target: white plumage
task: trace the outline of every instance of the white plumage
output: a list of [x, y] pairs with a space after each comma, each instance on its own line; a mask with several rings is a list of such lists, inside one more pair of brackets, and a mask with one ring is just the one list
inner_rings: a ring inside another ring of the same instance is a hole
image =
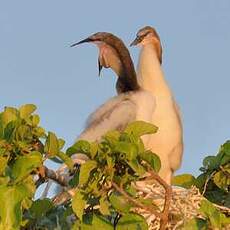
[[138, 81], [142, 88], [150, 92], [154, 98], [156, 106], [152, 115], [151, 122], [159, 128], [157, 134], [151, 135], [148, 143], [145, 147], [149, 148], [154, 152], [159, 155], [162, 165], [159, 175], [170, 185], [173, 172], [179, 168], [181, 164], [183, 149], [182, 124], [179, 110], [172, 93], [165, 79], [161, 66], [162, 54], [162, 50], [159, 37], [155, 30], [149, 26], [143, 28], [137, 33], [137, 37], [131, 45], [135, 45], [139, 44], [141, 47], [137, 71]]

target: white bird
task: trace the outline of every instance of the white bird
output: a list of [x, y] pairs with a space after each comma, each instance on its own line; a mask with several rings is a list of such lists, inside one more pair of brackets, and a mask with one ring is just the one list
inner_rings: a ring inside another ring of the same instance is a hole
[[[96, 110], [95, 112], [90, 115], [85, 129], [77, 139], [81, 139], [91, 141], [99, 141], [106, 132], [110, 130], [123, 130], [131, 121], [140, 120], [150, 122], [152, 118], [153, 111], [155, 106], [155, 102], [152, 94], [149, 92], [141, 88], [138, 83], [134, 66], [128, 50], [122, 41], [117, 37], [110, 33], [103, 32], [99, 32], [79, 42], [72, 45], [73, 46], [83, 43], [88, 42], [96, 44], [99, 49], [99, 56], [98, 60], [99, 64], [99, 74], [102, 67], [113, 69], [118, 76], [117, 83], [117, 90], [120, 94], [110, 99]], [[145, 135], [143, 141], [147, 143], [149, 135]]]
[[182, 126], [179, 108], [174, 98], [169, 86], [166, 81], [161, 67], [162, 57], [162, 49], [160, 39], [155, 29], [149, 26], [146, 26], [138, 31], [136, 39], [130, 45], [140, 45], [141, 48], [137, 70], [138, 81], [143, 90], [151, 92], [154, 97], [156, 105], [150, 122], [154, 124], [159, 128], [157, 133], [150, 136], [150, 139], [146, 147], [150, 149], [160, 157], [162, 165], [159, 174], [168, 184], [171, 184], [171, 179], [174, 172], [176, 170], [180, 167], [182, 159], [183, 149], [183, 141]]

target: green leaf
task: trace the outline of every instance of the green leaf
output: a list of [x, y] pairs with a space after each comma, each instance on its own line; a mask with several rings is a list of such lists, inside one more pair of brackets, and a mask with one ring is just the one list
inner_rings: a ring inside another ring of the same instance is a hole
[[203, 163], [204, 167], [209, 170], [214, 170], [218, 168], [220, 164], [220, 159], [218, 157], [214, 156], [208, 156], [204, 158]]
[[59, 138], [58, 141], [59, 146], [59, 150], [60, 150], [64, 147], [65, 143], [65, 141], [63, 139]]
[[54, 207], [52, 201], [50, 199], [46, 198], [42, 200], [40, 200], [40, 199], [33, 202], [33, 203], [29, 211], [33, 218], [40, 218], [46, 215], [46, 213]]
[[12, 121], [14, 121], [18, 119], [18, 113], [17, 109], [10, 107], [5, 107], [5, 109], [3, 113], [2, 112], [2, 117], [1, 119], [4, 127], [9, 123]]
[[144, 167], [137, 161], [139, 160], [134, 159], [131, 161], [126, 161], [127, 163], [134, 171], [135, 172], [140, 176], [142, 176], [146, 171]]
[[224, 152], [226, 155], [230, 157], [230, 140], [226, 141], [222, 146], [221, 145], [220, 152]]
[[130, 161], [132, 161], [132, 160], [137, 158], [138, 151], [138, 147], [135, 144], [131, 143], [124, 142], [120, 141], [119, 143], [118, 141], [114, 149], [115, 152], [124, 153], [126, 155], [126, 159]]
[[50, 132], [49, 131], [47, 139], [45, 144], [44, 151], [50, 155], [50, 156], [54, 156], [58, 154], [59, 152], [59, 144], [58, 139], [54, 133]]
[[108, 131], [105, 135], [104, 137], [103, 135], [103, 139], [107, 141], [112, 147], [116, 145], [117, 141], [119, 141], [120, 133], [119, 131], [115, 130], [111, 131]]
[[99, 143], [93, 142], [92, 142], [90, 146], [90, 153], [91, 159], [94, 159], [98, 151], [98, 147], [99, 149], [98, 144]]
[[19, 229], [22, 218], [22, 208], [21, 210], [22, 201], [28, 196], [28, 192], [26, 188], [23, 184], [19, 184], [21, 185], [12, 186], [8, 186], [4, 185], [0, 186], [0, 202], [1, 206], [0, 211], [0, 229], [9, 230], [15, 230]]
[[[85, 221], [80, 225], [80, 229], [83, 230], [114, 230], [114, 228], [112, 224], [104, 217], [96, 214], [93, 214], [91, 218], [90, 217], [90, 221], [86, 221], [88, 222], [86, 224]], [[79, 228], [75, 228], [77, 229], [79, 230]], [[88, 223], [89, 222], [91, 223]]]
[[134, 135], [139, 137], [146, 134], [152, 134], [157, 132], [158, 128], [154, 125], [153, 124], [142, 121], [137, 121], [130, 123], [126, 128], [124, 132], [128, 133], [129, 134], [134, 134]]
[[156, 154], [149, 150], [143, 152], [142, 151], [139, 155], [141, 159], [145, 161], [149, 164], [150, 164], [150, 165], [154, 171], [159, 172], [159, 171], [161, 167], [161, 163], [160, 159]]
[[193, 175], [189, 174], [181, 174], [183, 175], [174, 176], [172, 180], [172, 184], [176, 186], [179, 186], [185, 188], [189, 188], [197, 182], [194, 181], [196, 181], [195, 177]]
[[26, 125], [19, 125], [21, 126], [17, 127], [15, 134], [15, 139], [18, 141], [28, 140], [32, 140], [33, 137], [32, 136], [30, 127], [29, 127]]
[[4, 175], [5, 173], [5, 168], [7, 167], [8, 159], [7, 157], [1, 156], [0, 157], [0, 176]]
[[107, 199], [103, 197], [101, 197], [99, 201], [100, 205], [99, 211], [100, 211], [102, 215], [110, 215], [109, 207], [110, 205]]
[[186, 230], [207, 230], [208, 228], [207, 221], [199, 218], [194, 218], [186, 222], [183, 229]]
[[216, 228], [221, 229], [221, 220], [220, 211], [219, 211], [214, 207], [212, 203], [207, 200], [202, 200], [201, 203], [200, 207], [199, 212], [210, 221], [212, 227]]
[[92, 160], [90, 160], [81, 165], [80, 171], [79, 182], [80, 185], [83, 185], [88, 182], [88, 180], [90, 176], [91, 171], [97, 167], [97, 162]]
[[26, 105], [22, 105], [19, 109], [19, 112], [20, 116], [22, 119], [26, 119], [28, 117], [37, 109], [35, 105], [31, 104], [24, 104]]
[[124, 213], [128, 213], [130, 210], [132, 206], [130, 202], [121, 195], [119, 194], [120, 193], [114, 192], [109, 196], [109, 200], [113, 207], [119, 212]]
[[27, 176], [34, 170], [38, 167], [42, 165], [42, 157], [40, 152], [34, 151], [27, 155], [18, 157], [18, 158], [14, 163], [12, 167], [12, 175], [15, 180], [15, 183], [23, 179]]
[[70, 170], [72, 170], [74, 166], [73, 160], [66, 154], [62, 152], [58, 152], [57, 156], [67, 165]]
[[230, 185], [230, 179], [229, 174], [230, 176], [230, 164], [222, 168], [222, 171], [218, 171], [217, 174], [216, 172], [213, 178], [214, 183], [221, 189], [225, 190], [227, 192]]
[[128, 213], [130, 214], [123, 215], [119, 220], [117, 225], [116, 230], [148, 230], [148, 226], [145, 219], [140, 215], [132, 213]]
[[88, 141], [82, 140], [78, 140], [80, 141], [77, 141], [74, 145], [67, 149], [66, 154], [70, 156], [77, 153], [84, 153], [88, 155], [89, 155], [90, 149], [90, 143]]
[[72, 200], [72, 208], [74, 212], [81, 221], [83, 216], [85, 206], [86, 204], [86, 200], [84, 199], [84, 195], [81, 191], [77, 190]]
[[32, 116], [32, 126], [35, 127], [39, 124], [40, 120], [40, 119], [39, 115], [36, 114]]

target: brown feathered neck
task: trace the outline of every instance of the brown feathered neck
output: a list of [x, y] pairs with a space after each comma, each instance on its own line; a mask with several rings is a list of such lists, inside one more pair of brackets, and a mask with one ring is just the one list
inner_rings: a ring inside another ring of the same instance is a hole
[[137, 90], [140, 88], [137, 81], [137, 78], [133, 62], [132, 61], [130, 54], [128, 50], [121, 39], [110, 33], [102, 33], [100, 34], [104, 34], [100, 40], [98, 41], [106, 43], [109, 46], [115, 50], [121, 63], [121, 70], [117, 81], [116, 86], [118, 93], [121, 93], [130, 91]]

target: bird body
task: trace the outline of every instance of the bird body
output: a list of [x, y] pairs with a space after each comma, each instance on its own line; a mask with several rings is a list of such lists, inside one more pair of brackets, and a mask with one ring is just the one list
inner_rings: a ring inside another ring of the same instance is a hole
[[[170, 184], [173, 172], [180, 167], [182, 158], [183, 148], [182, 126], [179, 109], [176, 103], [172, 93], [165, 79], [161, 66], [161, 55], [159, 55], [159, 50], [161, 50], [161, 46], [159, 42], [159, 37], [154, 30], [154, 33], [147, 35], [147, 39], [144, 42], [142, 37], [142, 47], [140, 53], [137, 71], [138, 81], [143, 90], [150, 91], [155, 101], [155, 106], [151, 121], [154, 124], [159, 128], [157, 133], [149, 137], [149, 141], [145, 147], [158, 154], [161, 160], [162, 164], [159, 174], [164, 180]], [[145, 28], [141, 30], [143, 34]], [[149, 32], [153, 31], [151, 27]], [[148, 26], [146, 30], [149, 30]]]
[[[99, 141], [104, 134], [110, 130], [116, 130], [123, 131], [128, 124], [136, 120], [142, 120], [147, 122], [151, 122], [153, 112], [155, 107], [154, 98], [152, 94], [140, 89], [141, 90], [123, 93], [119, 95], [112, 98], [102, 105], [94, 112], [89, 116], [85, 129], [77, 139], [82, 139], [90, 141]], [[143, 140], [147, 144], [148, 137], [146, 135]]]
[[[105, 133], [111, 130], [124, 130], [127, 125], [133, 121], [138, 120], [149, 122], [151, 121], [155, 105], [154, 96], [148, 91], [144, 90], [139, 86], [134, 66], [128, 50], [120, 39], [112, 34], [103, 32], [101, 32], [90, 36], [90, 37], [72, 45], [73, 46], [86, 42], [91, 42], [96, 44], [99, 49], [99, 56], [98, 60], [99, 66], [99, 74], [102, 67], [113, 69], [118, 76], [116, 88], [119, 93], [120, 94], [110, 99], [96, 110], [95, 112], [91, 114], [84, 130], [78, 138], [90, 141], [99, 141]], [[142, 141], [147, 144], [149, 136], [145, 136]]]

